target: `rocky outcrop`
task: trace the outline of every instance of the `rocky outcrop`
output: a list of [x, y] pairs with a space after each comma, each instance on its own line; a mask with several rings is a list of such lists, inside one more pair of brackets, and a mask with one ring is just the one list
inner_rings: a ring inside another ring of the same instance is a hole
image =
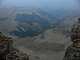
[[80, 17], [78, 20], [78, 23], [73, 25], [72, 29], [71, 30], [71, 37], [70, 35], [72, 43], [66, 50], [65, 55], [63, 60], [80, 60]]
[[1, 33], [3, 32], [0, 32], [0, 60], [29, 60], [29, 56], [26, 54], [15, 48], [13, 42], [12, 38], [8, 37], [6, 37], [6, 36]]

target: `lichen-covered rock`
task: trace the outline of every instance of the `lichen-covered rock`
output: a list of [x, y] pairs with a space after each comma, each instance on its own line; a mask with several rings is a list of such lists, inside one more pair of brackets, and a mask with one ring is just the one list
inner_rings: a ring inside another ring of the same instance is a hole
[[80, 60], [80, 48], [74, 47], [72, 45], [70, 46], [66, 49], [66, 52], [63, 60]]

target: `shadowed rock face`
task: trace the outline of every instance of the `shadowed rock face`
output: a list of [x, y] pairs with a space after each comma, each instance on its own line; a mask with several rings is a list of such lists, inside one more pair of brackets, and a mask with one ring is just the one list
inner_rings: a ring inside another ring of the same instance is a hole
[[74, 46], [69, 46], [67, 49], [63, 60], [80, 60], [80, 48], [72, 47]]
[[75, 24], [74, 24], [71, 30], [71, 34], [70, 38], [71, 36], [71, 41], [73, 42], [66, 50], [65, 55], [63, 60], [80, 60], [80, 21], [79, 21]]
[[0, 60], [18, 60], [16, 59], [21, 60], [25, 60], [23, 59], [28, 60], [29, 60], [29, 58], [27, 54], [20, 52], [17, 48], [16, 50], [13, 46], [13, 40], [11, 38], [7, 37], [0, 32]]

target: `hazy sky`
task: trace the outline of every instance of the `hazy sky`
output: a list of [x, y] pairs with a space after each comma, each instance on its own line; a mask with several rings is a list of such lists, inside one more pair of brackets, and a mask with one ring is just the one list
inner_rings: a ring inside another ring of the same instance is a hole
[[[80, 7], [79, 6], [79, 0], [2, 0], [2, 4], [5, 5], [11, 5], [19, 7], [39, 7], [37, 8], [41, 7], [39, 8], [52, 9], [61, 9], [59, 8], [64, 9], [62, 8], [67, 9], [69, 8], [74, 9]], [[74, 8], [74, 7], [75, 7], [76, 8]]]
[[3, 4], [1, 5], [10, 6], [22, 7], [31, 8], [40, 8], [44, 10], [50, 12], [48, 13], [52, 12], [51, 13], [54, 11], [58, 10], [59, 11], [64, 11], [62, 10], [66, 11], [64, 10], [69, 11], [75, 11], [73, 10], [78, 11], [80, 10], [80, 1], [78, 0], [0, 0], [1, 4], [0, 5]]

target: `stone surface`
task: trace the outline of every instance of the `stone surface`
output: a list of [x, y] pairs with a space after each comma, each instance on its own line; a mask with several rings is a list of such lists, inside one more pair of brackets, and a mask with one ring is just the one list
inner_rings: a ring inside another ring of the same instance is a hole
[[63, 60], [80, 60], [80, 48], [73, 47], [72, 45], [70, 46], [66, 49], [65, 55]]
[[17, 49], [13, 46], [14, 44], [13, 43], [13, 39], [10, 38], [5, 36], [5, 35], [0, 32], [0, 60], [29, 60], [29, 56], [21, 51]]

